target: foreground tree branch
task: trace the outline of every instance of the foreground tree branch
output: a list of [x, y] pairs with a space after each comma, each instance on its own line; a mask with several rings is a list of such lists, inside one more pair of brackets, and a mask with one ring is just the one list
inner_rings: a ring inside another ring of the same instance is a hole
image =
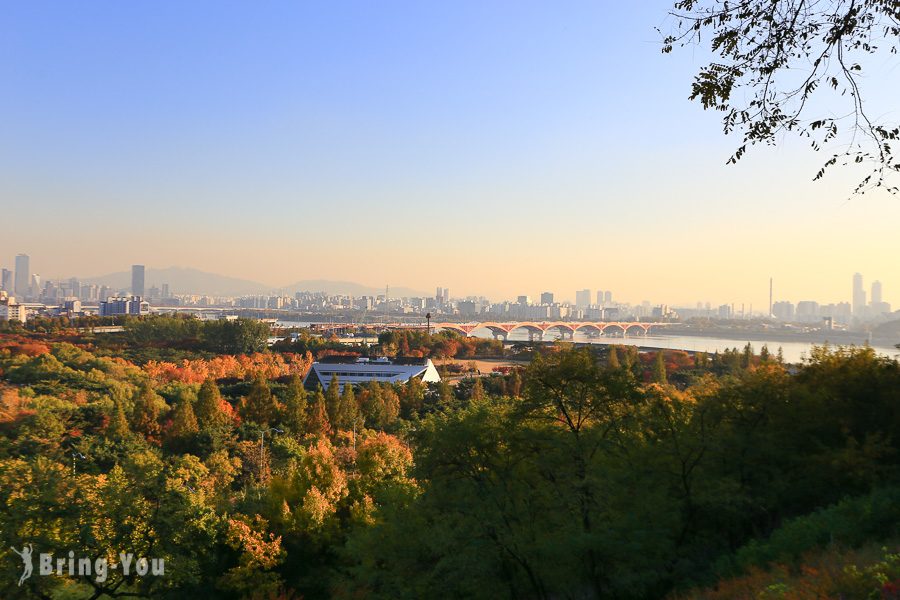
[[[734, 164], [744, 155], [748, 147], [760, 143], [772, 145], [787, 131], [809, 139], [816, 152], [830, 142], [842, 143], [812, 179], [819, 180], [831, 166], [867, 163], [872, 169], [854, 188], [856, 195], [878, 187], [897, 194], [900, 188], [889, 184], [889, 176], [900, 171], [900, 166], [891, 144], [900, 137], [900, 127], [895, 123], [882, 123], [870, 116], [864, 103], [862, 88], [863, 63], [875, 55], [896, 55], [900, 38], [900, 0], [679, 0], [671, 13], [676, 21], [672, 32], [662, 33], [664, 54], [686, 45], [708, 45], [717, 59], [700, 69], [693, 82], [690, 99], [699, 101], [704, 108], [723, 112], [724, 133], [741, 133], [742, 141], [727, 163]], [[821, 91], [829, 91], [844, 108], [824, 114], [820, 108], [811, 108], [811, 100]]]

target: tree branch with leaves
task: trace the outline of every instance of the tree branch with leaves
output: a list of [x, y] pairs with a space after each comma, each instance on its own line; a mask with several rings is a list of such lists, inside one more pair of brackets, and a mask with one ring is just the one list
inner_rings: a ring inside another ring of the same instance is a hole
[[[900, 163], [891, 145], [900, 137], [898, 124], [882, 122], [870, 114], [863, 95], [863, 64], [878, 55], [896, 55], [900, 38], [900, 2], [892, 0], [680, 0], [670, 13], [675, 22], [671, 32], [663, 33], [663, 53], [671, 53], [677, 46], [708, 46], [715, 58], [694, 77], [690, 99], [699, 101], [704, 108], [722, 112], [725, 134], [739, 133], [743, 140], [727, 162], [734, 165], [749, 147], [760, 143], [774, 145], [785, 133], [807, 138], [817, 152], [827, 145], [836, 149], [813, 178], [820, 180], [830, 166], [867, 163], [872, 169], [856, 184], [854, 195], [879, 187], [896, 194], [900, 188], [890, 184], [890, 175], [900, 172]], [[825, 114], [813, 102], [824, 89], [830, 91], [844, 108]]]

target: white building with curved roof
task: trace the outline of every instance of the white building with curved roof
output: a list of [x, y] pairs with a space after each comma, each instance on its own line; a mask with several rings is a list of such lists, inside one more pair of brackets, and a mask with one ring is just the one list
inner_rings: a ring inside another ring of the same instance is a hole
[[315, 389], [318, 384], [327, 391], [333, 376], [337, 376], [342, 391], [345, 384], [360, 386], [375, 381], [382, 383], [403, 383], [416, 378], [426, 383], [439, 382], [441, 378], [432, 361], [426, 358], [390, 358], [382, 357], [375, 359], [339, 356], [332, 356], [313, 363], [304, 381], [304, 385], [309, 389]]

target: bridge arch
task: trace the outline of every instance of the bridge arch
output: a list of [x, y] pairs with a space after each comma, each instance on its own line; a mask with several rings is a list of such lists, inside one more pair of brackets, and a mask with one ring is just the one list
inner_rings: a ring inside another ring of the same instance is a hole
[[589, 322], [585, 322], [587, 323], [582, 323], [578, 324], [575, 328], [577, 330], [586, 329], [590, 329], [594, 330], [602, 335], [604, 327], [601, 324]]
[[518, 322], [513, 324], [508, 330], [510, 333], [518, 329], [526, 329], [531, 332], [542, 333], [546, 330], [538, 324], [530, 322]]
[[439, 330], [447, 330], [456, 332], [461, 334], [464, 336], [469, 336], [469, 331], [461, 325], [457, 324], [449, 323], [442, 323], [440, 324], [435, 324], [432, 329]]
[[574, 333], [576, 329], [572, 324], [564, 322], [549, 322], [544, 324], [544, 330], [557, 329], [562, 332]]
[[612, 334], [620, 333], [624, 336], [627, 331], [626, 325], [614, 322], [606, 324], [602, 327], [602, 331], [605, 335], [609, 329]]

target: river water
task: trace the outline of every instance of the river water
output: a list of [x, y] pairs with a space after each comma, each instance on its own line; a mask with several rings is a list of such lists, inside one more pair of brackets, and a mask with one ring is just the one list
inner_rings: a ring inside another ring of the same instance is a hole
[[[766, 340], [749, 340], [736, 336], [732, 338], [720, 337], [669, 335], [650, 334], [646, 336], [642, 335], [630, 335], [626, 337], [591, 337], [575, 332], [574, 342], [589, 343], [628, 345], [644, 347], [706, 352], [711, 353], [733, 348], [741, 349], [749, 342], [757, 354], [765, 344], [771, 353], [775, 354], [780, 346], [786, 362], [799, 362], [809, 355], [811, 348], [822, 343]], [[895, 358], [900, 357], [900, 350], [891, 347], [873, 346], [877, 353]], [[509, 341], [528, 341], [528, 333], [515, 331], [509, 335]], [[544, 334], [544, 340], [554, 339], [549, 331]], [[482, 331], [478, 330], [479, 337], [490, 337], [489, 332], [481, 336]]]

